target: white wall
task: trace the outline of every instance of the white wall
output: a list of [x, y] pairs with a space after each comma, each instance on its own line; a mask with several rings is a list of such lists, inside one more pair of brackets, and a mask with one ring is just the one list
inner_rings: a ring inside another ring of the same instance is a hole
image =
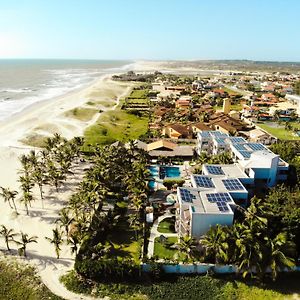
[[211, 226], [215, 226], [216, 224], [225, 225], [232, 225], [233, 221], [233, 213], [231, 214], [221, 214], [223, 213], [217, 214], [198, 213], [194, 213], [192, 214], [191, 225], [191, 233], [193, 237], [195, 237], [199, 238], [205, 234], [207, 233]]

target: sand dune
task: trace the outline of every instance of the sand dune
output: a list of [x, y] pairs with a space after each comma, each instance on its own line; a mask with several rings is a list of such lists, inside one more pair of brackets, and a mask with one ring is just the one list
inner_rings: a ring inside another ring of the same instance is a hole
[[[50, 135], [55, 131], [67, 138], [82, 135], [85, 128], [95, 122], [99, 116], [98, 112], [89, 122], [83, 122], [75, 118], [65, 117], [65, 112], [78, 107], [86, 106], [88, 101], [107, 101], [108, 92], [112, 99], [114, 106], [106, 109], [114, 109], [118, 103], [119, 99], [129, 91], [130, 87], [123, 83], [117, 83], [110, 80], [108, 76], [104, 76], [88, 88], [54, 99], [34, 105], [0, 124], [0, 186], [19, 190], [18, 173], [20, 166], [18, 158], [22, 153], [27, 153], [32, 147], [21, 144], [25, 137], [36, 134], [45, 136]], [[57, 260], [53, 246], [45, 239], [46, 236], [51, 237], [59, 211], [66, 204], [68, 199], [73, 192], [82, 175], [82, 166], [77, 166], [74, 176], [69, 177], [66, 183], [58, 193], [51, 187], [46, 188], [45, 192], [44, 209], [39, 198], [39, 191], [35, 190], [34, 195], [36, 199], [32, 204], [29, 217], [24, 208], [17, 200], [19, 215], [15, 214], [8, 204], [0, 200], [0, 206], [1, 216], [0, 223], [18, 232], [22, 231], [32, 236], [38, 236], [38, 244], [28, 244], [28, 260], [36, 265], [44, 283], [56, 294], [67, 299], [92, 299], [89, 297], [79, 296], [66, 290], [59, 282], [59, 277], [73, 266], [74, 260], [67, 245], [62, 246], [61, 259]], [[17, 245], [11, 245], [13, 255], [17, 254]], [[2, 238], [0, 244], [0, 249], [4, 250], [6, 246]]]

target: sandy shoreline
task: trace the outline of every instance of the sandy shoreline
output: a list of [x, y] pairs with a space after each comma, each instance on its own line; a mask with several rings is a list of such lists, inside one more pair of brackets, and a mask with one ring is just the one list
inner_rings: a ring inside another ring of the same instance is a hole
[[[116, 108], [120, 98], [129, 92], [131, 85], [110, 80], [112, 73], [100, 77], [89, 86], [62, 96], [36, 103], [0, 123], [0, 186], [12, 188], [19, 191], [18, 172], [20, 166], [19, 159], [20, 155], [29, 151], [32, 147], [22, 144], [21, 140], [28, 135], [34, 134], [51, 135], [56, 132], [69, 139], [73, 137], [82, 135], [86, 127], [96, 121], [100, 115], [99, 109], [103, 111]], [[54, 293], [67, 299], [92, 299], [89, 297], [79, 296], [66, 290], [59, 282], [59, 277], [72, 267], [74, 262], [69, 246], [63, 244], [61, 254], [61, 259], [56, 260], [54, 249], [44, 237], [51, 237], [52, 231], [56, 226], [55, 222], [58, 216], [59, 210], [64, 207], [82, 177], [82, 167], [75, 170], [75, 175], [70, 177], [59, 192], [50, 187], [46, 187], [45, 194], [44, 208], [42, 208], [37, 189], [34, 190], [35, 201], [33, 201], [29, 216], [27, 216], [23, 205], [20, 204], [17, 197], [18, 217], [14, 214], [7, 203], [0, 199], [0, 205], [1, 215], [0, 224], [17, 232], [23, 231], [30, 236], [38, 236], [38, 244], [28, 244], [28, 256], [27, 260], [36, 266], [43, 281]], [[95, 114], [91, 120], [85, 122], [74, 117], [67, 117], [66, 112], [79, 107], [87, 107], [87, 102], [93, 100], [97, 104], [91, 108], [95, 108]], [[0, 250], [6, 250], [4, 240], [0, 238]], [[11, 243], [12, 253], [16, 255], [17, 246]], [[108, 107], [102, 105], [108, 102], [113, 102]]]

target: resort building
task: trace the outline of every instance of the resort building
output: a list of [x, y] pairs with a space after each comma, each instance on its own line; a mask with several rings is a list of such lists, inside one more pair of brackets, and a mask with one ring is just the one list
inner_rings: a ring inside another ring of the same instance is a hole
[[267, 186], [272, 187], [278, 182], [286, 181], [289, 167], [289, 164], [284, 161], [277, 155], [270, 151], [267, 147], [260, 143], [250, 143], [241, 137], [231, 137], [226, 134], [216, 131], [205, 131], [203, 132], [198, 132], [197, 137], [198, 141], [197, 148], [197, 153], [199, 154], [204, 151], [214, 155], [225, 152], [229, 152], [234, 160], [245, 174], [254, 179], [254, 183], [259, 182], [265, 183]]
[[234, 213], [235, 204], [231, 195], [227, 192], [216, 192], [213, 190], [181, 187], [177, 189], [177, 198], [178, 204], [176, 226], [177, 231], [180, 236], [188, 235], [197, 238], [199, 238], [207, 232], [211, 226], [218, 224], [227, 225], [232, 225]]

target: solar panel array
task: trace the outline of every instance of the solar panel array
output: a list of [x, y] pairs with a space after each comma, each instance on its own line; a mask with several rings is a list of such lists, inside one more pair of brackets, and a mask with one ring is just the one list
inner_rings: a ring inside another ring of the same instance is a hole
[[225, 139], [223, 138], [215, 138], [216, 142], [219, 144], [226, 144], [225, 141]]
[[210, 135], [209, 131], [204, 131], [199, 134], [203, 137], [210, 137]]
[[245, 143], [246, 142], [244, 138], [240, 137], [231, 137], [229, 138], [232, 143]]
[[207, 194], [207, 198], [210, 203], [216, 203], [219, 210], [219, 211], [224, 212], [230, 211], [229, 210], [227, 203], [227, 202], [231, 202], [231, 198], [229, 194], [227, 193], [210, 193], [212, 194]]
[[194, 176], [195, 181], [197, 186], [202, 187], [211, 188], [215, 187], [211, 179], [212, 178], [201, 176]]
[[217, 131], [213, 131], [211, 134], [216, 137], [222, 137], [226, 138], [229, 136], [227, 134]]
[[265, 148], [262, 144], [256, 143], [248, 143], [247, 145], [250, 149], [254, 151], [258, 151], [265, 150]]
[[243, 151], [247, 150], [243, 144], [233, 144], [234, 148], [235, 148], [239, 151]]
[[183, 201], [192, 203], [194, 201], [192, 200], [196, 198], [196, 196], [192, 194], [189, 190], [180, 188], [180, 194], [181, 198]]
[[244, 188], [242, 184], [241, 184], [239, 180], [235, 179], [226, 179], [222, 180], [222, 181], [226, 189], [231, 191], [236, 190], [243, 190]]
[[216, 166], [208, 165], [206, 167], [208, 172], [211, 174], [218, 175], [225, 175], [221, 167], [220, 166]]
[[239, 151], [242, 155], [243, 157], [248, 159], [249, 158], [250, 158], [252, 152], [248, 151]]

